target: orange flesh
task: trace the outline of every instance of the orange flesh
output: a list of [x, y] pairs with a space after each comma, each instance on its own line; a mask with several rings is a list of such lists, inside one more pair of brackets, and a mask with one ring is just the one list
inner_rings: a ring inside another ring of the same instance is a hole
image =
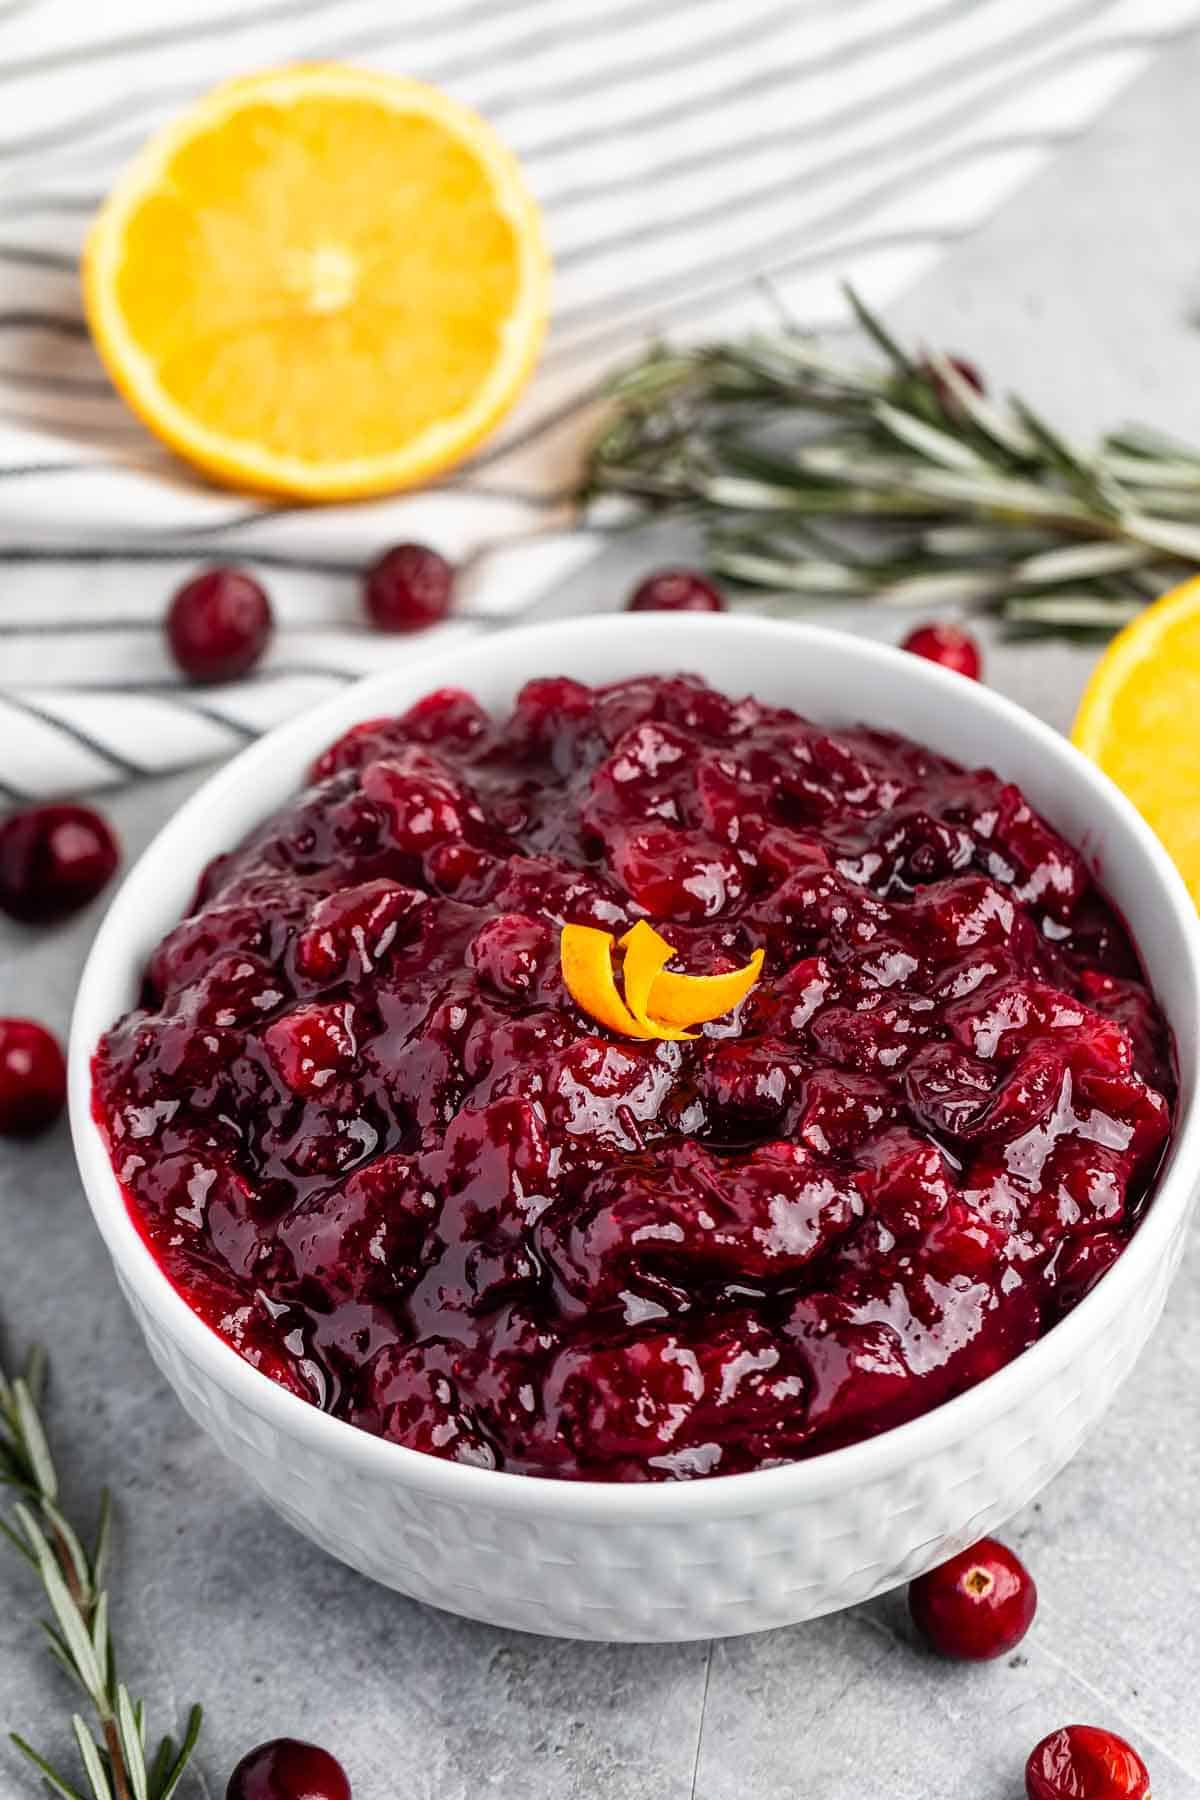
[[1170, 853], [1196, 902], [1200, 904], [1200, 760], [1196, 756], [1197, 722], [1200, 718], [1200, 579], [1193, 579], [1155, 602], [1115, 638], [1093, 672], [1072, 728], [1073, 743], [1098, 763], [1134, 803]]
[[144, 152], [100, 214], [87, 249], [85, 284], [90, 324], [113, 378], [151, 428], [217, 474], [324, 497], [403, 484], [453, 460], [504, 410], [533, 361], [545, 312], [545, 262], [537, 216], [515, 164], [481, 120], [421, 84], [331, 65], [270, 72], [219, 88]]
[[614, 941], [612, 934], [596, 928], [569, 924], [562, 928], [560, 954], [563, 978], [568, 991], [581, 1009], [597, 1021], [626, 1036], [642, 1039], [654, 1035], [651, 1031], [643, 1029], [622, 1000], [615, 986], [612, 957]]

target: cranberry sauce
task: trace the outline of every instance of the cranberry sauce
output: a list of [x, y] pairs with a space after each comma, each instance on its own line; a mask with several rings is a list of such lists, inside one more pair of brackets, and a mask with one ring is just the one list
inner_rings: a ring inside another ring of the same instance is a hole
[[[1010, 1361], [1076, 1303], [1117, 1257], [1137, 1221], [1170, 1130], [1173, 1083], [1169, 1036], [1121, 924], [1073, 850], [1003, 781], [876, 730], [839, 731], [681, 677], [635, 679], [594, 691], [564, 678], [531, 682], [501, 725], [461, 691], [433, 693], [403, 717], [359, 725], [318, 760], [309, 789], [204, 873], [193, 911], [150, 957], [140, 1007], [109, 1031], [95, 1059], [96, 1110], [135, 1219], [164, 1270], [195, 1310], [256, 1366], [316, 1405], [390, 1440], [461, 1461], [550, 1476], [661, 1481], [757, 1468], [859, 1440], [924, 1411]], [[649, 916], [696, 974], [734, 968], [763, 947], [765, 974], [741, 1007], [688, 1042], [623, 1040], [593, 1023], [563, 990], [558, 931], [568, 920], [620, 932]]]

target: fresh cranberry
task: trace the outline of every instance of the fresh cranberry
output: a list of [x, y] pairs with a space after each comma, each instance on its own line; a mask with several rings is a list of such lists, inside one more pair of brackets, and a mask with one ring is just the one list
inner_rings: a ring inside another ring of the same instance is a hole
[[1083, 1725], [1069, 1725], [1054, 1731], [1041, 1740], [1029, 1756], [1026, 1766], [1026, 1792], [1030, 1800], [1150, 1800], [1149, 1772], [1138, 1753], [1125, 1740], [1105, 1728]]
[[174, 595], [167, 614], [165, 628], [172, 655], [183, 672], [198, 682], [218, 682], [236, 679], [250, 670], [263, 655], [273, 631], [273, 616], [268, 596], [258, 582], [242, 570], [225, 565], [209, 568], [183, 585]]
[[0, 1019], [0, 1135], [33, 1136], [50, 1126], [62, 1110], [66, 1094], [66, 1071], [63, 1055], [55, 1038], [41, 1025], [28, 1019]]
[[725, 610], [724, 598], [716, 588], [695, 571], [680, 568], [662, 570], [644, 579], [634, 590], [627, 603], [627, 610], [635, 612], [651, 611], [718, 612]]
[[0, 909], [25, 923], [48, 923], [67, 917], [92, 901], [110, 880], [120, 859], [117, 841], [106, 821], [91, 808], [69, 802], [34, 807], [10, 814], [0, 825]]
[[441, 622], [449, 613], [453, 595], [454, 573], [452, 566], [433, 549], [419, 544], [404, 543], [387, 550], [367, 571], [365, 587], [365, 606], [370, 620], [377, 629], [390, 632], [412, 632], [422, 630]]
[[978, 647], [969, 634], [954, 624], [929, 624], [915, 629], [902, 641], [901, 648], [969, 678], [979, 680], [981, 673], [981, 659]]
[[1022, 1640], [1033, 1620], [1037, 1603], [1036, 1585], [1025, 1567], [1009, 1549], [995, 1539], [987, 1538], [913, 1581], [908, 1590], [909, 1610], [916, 1626], [931, 1647], [946, 1657], [962, 1660], [986, 1660], [1006, 1654]]
[[227, 1786], [226, 1800], [351, 1800], [351, 1787], [345, 1772], [333, 1756], [320, 1747], [290, 1738], [280, 1738], [263, 1744], [247, 1753], [236, 1766]]

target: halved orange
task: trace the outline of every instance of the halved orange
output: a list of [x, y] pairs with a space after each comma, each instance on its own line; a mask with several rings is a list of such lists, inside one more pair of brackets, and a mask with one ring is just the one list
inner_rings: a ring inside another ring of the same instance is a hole
[[1102, 767], [1135, 804], [1170, 852], [1196, 901], [1200, 904], [1200, 759], [1196, 751], [1200, 704], [1200, 578], [1194, 578], [1174, 589], [1146, 609], [1113, 640], [1094, 671], [1083, 696], [1072, 729], [1072, 741]]
[[224, 83], [151, 140], [119, 180], [92, 224], [84, 255], [84, 301], [96, 347], [117, 387], [149, 428], [187, 459], [224, 483], [311, 499], [354, 498], [407, 487], [455, 463], [506, 411], [534, 365], [546, 318], [549, 271], [540, 218], [516, 160], [484, 121], [455, 100], [416, 81], [333, 63], [284, 67]]

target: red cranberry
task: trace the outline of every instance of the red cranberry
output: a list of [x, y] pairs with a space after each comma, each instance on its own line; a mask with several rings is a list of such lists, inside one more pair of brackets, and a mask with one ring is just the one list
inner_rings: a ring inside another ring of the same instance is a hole
[[1105, 1729], [1086, 1725], [1068, 1725], [1043, 1738], [1029, 1756], [1026, 1766], [1026, 1792], [1030, 1800], [1150, 1800], [1149, 1774], [1140, 1756], [1124, 1739]]
[[57, 1040], [43, 1027], [30, 1019], [0, 1019], [0, 1135], [32, 1136], [46, 1129], [60, 1114], [66, 1097], [66, 1067]]
[[274, 626], [269, 598], [258, 582], [241, 570], [223, 565], [209, 568], [183, 585], [174, 595], [167, 614], [165, 629], [170, 649], [179, 667], [196, 682], [215, 682], [236, 679], [253, 667], [264, 653]]
[[914, 629], [902, 642], [901, 648], [972, 679], [979, 679], [981, 674], [981, 659], [979, 650], [974, 640], [958, 626], [951, 624], [928, 624]]
[[909, 1609], [915, 1625], [932, 1648], [944, 1656], [964, 1660], [988, 1660], [1008, 1653], [1023, 1639], [1033, 1620], [1037, 1603], [1036, 1584], [1020, 1560], [999, 1541], [987, 1538], [912, 1582], [908, 1590]]
[[227, 1786], [226, 1800], [351, 1800], [351, 1787], [342, 1767], [329, 1753], [317, 1746], [289, 1738], [282, 1738], [267, 1742], [250, 1751], [236, 1766]]
[[725, 602], [720, 592], [695, 571], [678, 568], [659, 571], [642, 581], [634, 590], [627, 603], [627, 610], [635, 612], [652, 611], [719, 612], [725, 610]]
[[366, 572], [365, 605], [370, 620], [377, 629], [390, 632], [413, 632], [435, 625], [447, 616], [452, 603], [454, 576], [453, 567], [432, 548], [407, 542], [387, 550]]
[[89, 903], [104, 887], [118, 866], [119, 848], [113, 832], [104, 819], [92, 809], [77, 804], [61, 803], [29, 808], [9, 815], [0, 825], [0, 909], [26, 923], [47, 923], [66, 917]]

